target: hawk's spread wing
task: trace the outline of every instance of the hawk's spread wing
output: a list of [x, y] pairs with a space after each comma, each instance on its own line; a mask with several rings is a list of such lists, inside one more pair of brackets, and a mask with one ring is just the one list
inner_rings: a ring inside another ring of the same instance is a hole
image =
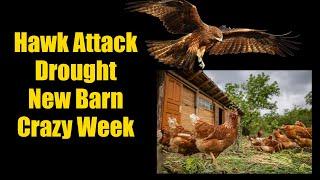
[[293, 55], [292, 49], [297, 50], [297, 45], [301, 44], [292, 40], [298, 36], [290, 37], [289, 33], [281, 35], [275, 35], [267, 33], [262, 30], [249, 29], [239, 28], [233, 29], [222, 27], [224, 28], [220, 28], [223, 32], [223, 42], [215, 42], [209, 50], [209, 54], [221, 55], [226, 54], [251, 53], [249, 52], [258, 53], [265, 53], [274, 55], [276, 54], [282, 56]]
[[205, 26], [200, 17], [195, 6], [188, 2], [184, 0], [163, 0], [161, 1], [144, 1], [132, 2], [127, 5], [129, 5], [127, 9], [134, 12], [140, 12], [148, 14], [157, 17], [162, 21], [168, 32], [175, 34], [185, 34], [190, 33], [197, 29]]

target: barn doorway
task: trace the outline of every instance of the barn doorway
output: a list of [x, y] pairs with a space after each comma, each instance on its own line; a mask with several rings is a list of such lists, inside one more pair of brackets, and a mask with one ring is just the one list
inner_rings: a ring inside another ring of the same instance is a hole
[[223, 124], [223, 109], [219, 108], [219, 125]]
[[175, 118], [178, 123], [180, 123], [181, 119], [180, 107], [181, 103], [181, 97], [182, 87], [182, 83], [178, 81], [174, 78], [171, 76], [167, 75], [165, 78], [165, 89], [164, 100], [163, 113], [163, 117], [161, 127], [163, 129], [167, 129], [168, 127], [168, 121], [169, 117], [171, 118]]

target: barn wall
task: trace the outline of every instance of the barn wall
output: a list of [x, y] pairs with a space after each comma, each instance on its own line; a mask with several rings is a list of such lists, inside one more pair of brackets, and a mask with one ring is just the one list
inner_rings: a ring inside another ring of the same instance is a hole
[[230, 116], [231, 111], [227, 109], [226, 108], [224, 116], [224, 120], [228, 119]]
[[192, 90], [184, 85], [183, 88], [182, 97], [181, 114], [181, 125], [184, 127], [188, 130], [192, 130], [193, 128], [192, 122], [191, 122], [190, 118], [190, 114], [195, 114], [196, 112], [195, 103], [196, 93]]
[[[198, 106], [198, 112], [197, 114], [200, 118], [202, 120], [209, 123], [213, 124], [215, 123], [214, 120], [215, 119], [214, 114], [215, 110], [213, 109], [214, 110], [209, 110], [205, 108], [200, 106], [199, 104]], [[205, 99], [205, 100], [214, 104], [213, 100], [204, 95], [200, 93], [199, 96], [199, 98]]]
[[[177, 117], [178, 123], [188, 130], [193, 130], [193, 126], [189, 117], [191, 114], [195, 114], [200, 117], [200, 119], [209, 123], [215, 124], [219, 124], [219, 108], [223, 109], [223, 124], [228, 117], [229, 119], [230, 110], [208, 95], [203, 93], [200, 89], [189, 83], [190, 82], [183, 78], [174, 74], [172, 74], [166, 71], [162, 71], [160, 80], [163, 82], [159, 84], [158, 93], [158, 120], [167, 122], [162, 122], [162, 126], [167, 123], [168, 115], [165, 109], [169, 109], [163, 104], [169, 100], [164, 100], [168, 98], [167, 97], [172, 95], [172, 92], [167, 92], [167, 87], [166, 83], [168, 83], [168, 77], [175, 80], [179, 84], [181, 84], [181, 88], [179, 88], [181, 99], [181, 102], [176, 102], [179, 107], [178, 113], [171, 115]], [[213, 110], [209, 110], [200, 106], [199, 107], [198, 97], [202, 98], [213, 103]], [[158, 128], [164, 128], [166, 127], [161, 127], [161, 123], [158, 122]], [[180, 94], [176, 92], [175, 92], [175, 94]], [[240, 116], [239, 119], [240, 122]]]

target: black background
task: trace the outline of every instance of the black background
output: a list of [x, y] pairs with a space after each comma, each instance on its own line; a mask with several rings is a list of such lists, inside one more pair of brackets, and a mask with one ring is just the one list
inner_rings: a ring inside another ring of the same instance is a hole
[[[147, 54], [144, 40], [158, 40], [175, 39], [179, 37], [168, 33], [157, 19], [144, 14], [130, 13], [124, 10], [126, 1], [106, 0], [102, 2], [92, 0], [87, 2], [75, 1], [57, 1], [49, 3], [28, 1], [23, 3], [17, 2], [1, 5], [0, 59], [1, 63], [1, 125], [1, 157], [2, 171], [11, 176], [23, 175], [38, 178], [43, 174], [50, 177], [61, 177], [65, 173], [71, 176], [90, 177], [100, 175], [107, 178], [110, 174], [121, 176], [144, 175], [149, 177], [156, 176], [156, 70], [168, 68], [158, 63]], [[318, 51], [313, 45], [315, 31], [312, 26], [316, 23], [315, 18], [316, 12], [308, 2], [280, 1], [224, 1], [195, 0], [189, 1], [197, 6], [200, 16], [205, 23], [218, 26], [225, 25], [232, 27], [244, 27], [260, 29], [266, 29], [275, 34], [285, 33], [291, 30], [302, 36], [298, 39], [304, 44], [294, 57], [283, 58], [275, 56], [253, 54], [232, 56], [205, 56], [206, 69], [237, 69], [248, 70], [273, 69], [290, 70], [294, 69], [313, 70], [313, 117], [314, 138], [313, 145], [313, 152], [319, 152], [318, 123], [319, 116], [318, 97], [319, 86], [317, 83], [319, 78], [317, 58], [312, 56]], [[139, 53], [35, 53], [14, 53], [14, 33], [24, 31], [37, 35], [53, 35], [60, 31], [73, 36], [74, 31], [115, 35], [122, 35], [129, 31], [139, 36], [137, 42]], [[78, 115], [95, 115], [103, 119], [113, 120], [127, 115], [134, 120], [135, 138], [86, 138], [80, 139], [75, 136], [70, 140], [63, 140], [56, 138], [18, 138], [17, 133], [17, 119], [24, 114], [32, 119], [74, 119]], [[43, 91], [72, 91], [76, 88], [84, 87], [91, 91], [124, 91], [124, 110], [67, 110], [28, 110], [28, 91], [30, 87], [41, 87]], [[101, 59], [107, 62], [115, 60], [118, 65], [117, 73], [118, 77], [118, 82], [97, 82], [93, 84], [88, 84], [80, 82], [35, 82], [34, 77], [35, 72], [34, 63], [36, 59], [44, 59], [51, 63], [95, 63], [96, 60]], [[320, 174], [316, 170], [319, 166], [319, 153], [313, 153], [313, 174]]]

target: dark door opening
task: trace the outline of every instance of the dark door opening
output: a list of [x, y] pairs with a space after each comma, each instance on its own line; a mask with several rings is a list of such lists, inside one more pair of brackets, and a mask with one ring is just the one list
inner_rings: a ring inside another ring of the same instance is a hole
[[223, 124], [223, 111], [220, 107], [219, 110], [219, 125]]

